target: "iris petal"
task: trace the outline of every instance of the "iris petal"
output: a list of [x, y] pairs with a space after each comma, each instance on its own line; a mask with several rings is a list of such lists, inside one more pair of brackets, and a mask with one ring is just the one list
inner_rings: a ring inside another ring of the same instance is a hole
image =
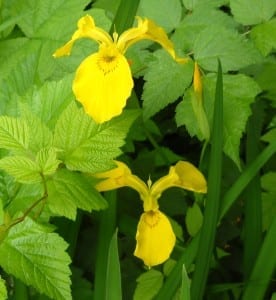
[[91, 116], [97, 123], [102, 123], [109, 120], [114, 117], [120, 115], [126, 104], [127, 99], [130, 95], [133, 87], [133, 82], [129, 65], [125, 57], [119, 53], [115, 56], [107, 60], [104, 59], [100, 52], [88, 56], [83, 62], [82, 62], [77, 70], [73, 85], [73, 90], [78, 101], [82, 103], [87, 114]]
[[151, 211], [143, 213], [138, 224], [137, 232], [136, 237], [137, 243], [134, 255], [144, 261], [145, 265], [151, 267], [162, 263], [168, 259], [172, 251], [175, 244], [176, 239], [170, 223], [167, 217], [161, 212], [158, 210], [156, 211]]

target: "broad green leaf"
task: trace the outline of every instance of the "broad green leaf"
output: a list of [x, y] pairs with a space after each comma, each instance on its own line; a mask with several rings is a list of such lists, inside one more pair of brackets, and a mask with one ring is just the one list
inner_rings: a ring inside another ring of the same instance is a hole
[[28, 147], [29, 143], [29, 132], [28, 127], [25, 121], [21, 119], [5, 116], [0, 116], [0, 147], [5, 149], [10, 150], [16, 153], [24, 153]]
[[73, 95], [71, 87], [72, 85], [72, 76], [65, 76], [62, 80], [56, 81], [46, 82], [39, 88], [34, 86], [23, 96], [18, 100], [28, 105], [30, 110], [44, 123], [50, 128], [54, 128], [54, 126], [59, 116], [72, 100], [74, 96]]
[[71, 172], [65, 169], [60, 169], [47, 181], [47, 185], [48, 197], [46, 202], [51, 212], [55, 215], [64, 216], [70, 219], [74, 220], [76, 217], [77, 208], [79, 208], [87, 211], [104, 209], [107, 207], [107, 203], [100, 193], [95, 190], [92, 184], [93, 183], [92, 179], [84, 177], [81, 173]]
[[275, 184], [276, 180], [276, 172], [269, 172], [262, 176], [261, 180], [261, 184], [264, 191], [262, 194], [262, 198], [263, 220], [263, 229], [266, 230], [268, 229], [273, 219], [276, 214], [276, 188]]
[[14, 177], [16, 181], [23, 183], [30, 184], [38, 182], [41, 182], [42, 178], [40, 174], [40, 169], [39, 165], [29, 158], [24, 156], [6, 156], [0, 160], [0, 169], [4, 170], [6, 172], [10, 175]]
[[36, 159], [36, 161], [40, 168], [41, 172], [44, 176], [51, 175], [56, 171], [61, 161], [57, 159], [57, 153], [56, 149], [52, 147], [47, 147], [49, 148], [44, 148], [40, 150], [37, 154]]
[[217, 68], [217, 59], [219, 58], [221, 61], [224, 73], [230, 70], [237, 70], [260, 61], [261, 57], [260, 53], [254, 47], [252, 43], [243, 37], [236, 31], [217, 26], [210, 26], [200, 32], [194, 43], [194, 58], [200, 65], [202, 67], [210, 71], [215, 71]]
[[67, 247], [66, 243], [58, 234], [50, 232], [48, 227], [37, 224], [27, 217], [25, 221], [11, 228], [7, 237], [0, 246], [0, 265], [8, 274], [12, 274], [26, 284], [34, 287], [40, 292], [45, 294], [51, 298], [59, 300], [68, 300], [72, 299], [70, 289], [70, 270], [68, 266], [70, 262], [70, 257], [65, 251]]
[[276, 128], [273, 128], [267, 132], [263, 137], [262, 135], [262, 140], [267, 142], [269, 143], [273, 143], [276, 139]]
[[74, 27], [84, 8], [90, 2], [87, 0], [82, 0], [78, 1], [72, 0], [58, 0], [54, 1], [48, 0], [39, 0], [35, 1], [29, 0], [24, 1], [16, 0], [11, 0], [10, 4], [13, 15], [23, 14], [29, 12], [25, 17], [18, 21], [18, 24], [27, 37], [43, 38], [44, 37], [51, 38], [55, 40], [62, 39], [66, 36], [71, 36], [75, 28]]
[[[226, 154], [235, 162], [238, 167], [240, 167], [240, 161], [239, 150], [240, 140], [245, 129], [246, 123], [248, 118], [251, 113], [250, 105], [256, 96], [261, 90], [254, 80], [244, 75], [240, 74], [238, 75], [225, 75], [223, 79], [224, 83], [223, 87], [224, 99], [224, 129], [223, 127], [224, 134], [223, 149], [225, 154]], [[193, 113], [192, 106], [190, 98], [185, 96], [182, 102], [177, 106], [176, 115], [176, 119], [178, 126], [185, 125], [191, 136], [196, 135], [200, 140], [202, 137], [198, 129], [196, 119]], [[203, 86], [204, 100], [203, 98], [206, 113], [209, 123], [212, 124], [215, 87], [215, 77], [211, 75], [204, 78], [204, 88]]]
[[[213, 8], [209, 6], [202, 5], [202, 6], [197, 7], [191, 12], [185, 15], [179, 26], [176, 29], [172, 36], [172, 40], [174, 43], [175, 47], [189, 52], [193, 51], [194, 42], [200, 32], [204, 29], [210, 26], [210, 22], [218, 27], [223, 27], [231, 29], [234, 29], [237, 25], [233, 19], [228, 15], [220, 10]], [[201, 2], [205, 2], [205, 0]]]
[[53, 141], [53, 135], [49, 128], [34, 114], [29, 110], [29, 108], [24, 105], [21, 105], [21, 114], [22, 118], [26, 123], [28, 127], [29, 136], [31, 137], [28, 149], [34, 153], [36, 153], [42, 148], [50, 147], [52, 145]]
[[227, 1], [225, 0], [182, 0], [183, 3], [185, 7], [189, 10], [193, 10], [199, 7], [205, 7], [203, 8], [214, 7], [219, 7], [227, 3]]
[[192, 205], [194, 206], [188, 207], [188, 209], [186, 215], [185, 221], [187, 228], [188, 233], [193, 237], [197, 234], [200, 229], [202, 225], [203, 220], [203, 216], [200, 208], [196, 202]]
[[71, 267], [72, 271], [72, 293], [73, 299], [78, 299], [83, 300], [94, 299], [93, 296], [93, 289], [92, 284], [88, 279], [83, 276], [83, 271], [75, 267]]
[[54, 135], [54, 146], [62, 151], [60, 155], [61, 160], [65, 163], [68, 169], [94, 173], [105, 170], [113, 166], [113, 159], [121, 153], [120, 147], [124, 145], [124, 140], [133, 121], [137, 118], [138, 114], [136, 110], [125, 111], [121, 116], [114, 118], [110, 121], [100, 125], [95, 123], [90, 116], [84, 113], [83, 109], [77, 107], [76, 103], [72, 102], [62, 114], [57, 122]]
[[119, 259], [118, 249], [117, 230], [116, 230], [112, 237], [111, 241], [110, 242], [108, 254], [106, 276], [106, 299], [122, 299], [121, 282], [120, 260]]
[[152, 269], [144, 273], [137, 278], [137, 287], [136, 287], [133, 299], [135, 300], [139, 300], [141, 299], [145, 300], [149, 300], [153, 299], [156, 294], [157, 294], [159, 289], [161, 288], [163, 281], [163, 274], [159, 271]]
[[230, 0], [230, 5], [231, 11], [235, 19], [240, 23], [244, 25], [250, 25], [262, 23], [269, 20], [272, 17], [276, 10], [275, 0]]
[[[137, 15], [142, 17], [146, 17], [153, 20], [155, 22], [160, 26], [162, 26], [165, 30], [169, 32], [173, 29], [179, 24], [181, 17], [181, 5], [180, 0], [164, 0], [160, 2], [159, 0], [140, 0], [139, 9], [138, 7]], [[164, 18], [164, 12], [166, 12], [166, 18]]]
[[271, 51], [276, 49], [276, 18], [273, 18], [273, 19], [267, 22], [258, 25], [254, 27], [251, 31], [250, 35], [256, 46], [261, 52], [264, 56], [268, 55]]
[[268, 99], [275, 101], [271, 104], [275, 107], [276, 107], [276, 87], [275, 83], [276, 73], [276, 64], [275, 59], [271, 61], [263, 64], [262, 67], [261, 71], [257, 74], [255, 78], [257, 82], [265, 93], [265, 95]]
[[190, 84], [192, 80], [193, 70], [193, 64], [189, 62], [185, 64], [179, 64], [172, 59], [165, 51], [159, 51], [155, 53], [156, 60], [149, 64], [148, 71], [145, 75], [146, 82], [144, 86], [144, 90], [142, 95], [144, 111], [144, 117], [147, 118], [151, 117], [169, 104], [175, 101], [183, 94], [185, 90]]
[[4, 300], [8, 299], [6, 285], [5, 286], [5, 282], [0, 276], [0, 299]]

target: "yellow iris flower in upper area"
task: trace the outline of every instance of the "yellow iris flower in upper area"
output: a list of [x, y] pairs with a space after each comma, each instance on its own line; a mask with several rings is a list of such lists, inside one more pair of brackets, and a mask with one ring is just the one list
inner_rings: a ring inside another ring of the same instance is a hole
[[144, 39], [148, 39], [158, 43], [178, 62], [183, 63], [188, 59], [177, 58], [172, 43], [163, 29], [150, 20], [137, 17], [138, 21], [137, 27], [128, 29], [119, 36], [115, 31], [112, 37], [104, 30], [96, 26], [94, 20], [90, 15], [86, 15], [78, 21], [78, 28], [73, 35], [70, 41], [60, 48], [55, 51], [54, 57], [60, 57], [66, 55], [70, 55], [71, 49], [75, 41], [81, 38], [89, 38], [99, 43], [99, 50], [82, 61], [76, 72], [76, 75], [73, 84], [73, 91], [78, 101], [81, 102], [87, 114], [91, 116], [97, 123], [102, 123], [109, 120], [114, 117], [121, 114], [124, 107], [133, 87], [133, 81], [130, 68], [127, 60], [124, 55], [127, 49], [133, 44]]
[[104, 180], [97, 183], [96, 187], [98, 191], [107, 191], [126, 186], [130, 187], [138, 192], [143, 203], [144, 212], [141, 216], [138, 225], [136, 237], [136, 247], [134, 255], [143, 260], [145, 265], [151, 267], [162, 263], [168, 259], [175, 245], [176, 238], [169, 220], [159, 209], [158, 201], [163, 191], [171, 187], [179, 187], [188, 190], [200, 193], [207, 193], [207, 183], [202, 173], [194, 166], [190, 162], [180, 161], [174, 166], [171, 166], [168, 174], [162, 177], [152, 184], [151, 180], [148, 180], [147, 184], [138, 177], [132, 173], [128, 166], [121, 162], [116, 161], [117, 167], [109, 171], [93, 175]]

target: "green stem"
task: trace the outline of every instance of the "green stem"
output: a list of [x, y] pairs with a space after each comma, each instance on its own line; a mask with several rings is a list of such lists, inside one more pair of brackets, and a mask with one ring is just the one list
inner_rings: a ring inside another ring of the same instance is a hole
[[18, 279], [14, 279], [14, 293], [12, 299], [13, 300], [27, 300], [29, 299], [28, 294], [28, 290], [27, 286]]
[[105, 197], [109, 205], [107, 209], [101, 212], [100, 221], [100, 225], [98, 234], [97, 249], [96, 261], [95, 272], [95, 278], [94, 299], [99, 300], [106, 299], [107, 291], [106, 292], [107, 280], [108, 257], [110, 242], [114, 233], [116, 226], [116, 191], [106, 192]]
[[[261, 190], [260, 177], [258, 173], [251, 181], [248, 185], [245, 191], [244, 232], [244, 258], [243, 262], [244, 266], [244, 276], [246, 280], [250, 274], [253, 265], [258, 253], [262, 240], [262, 215], [261, 194]], [[260, 118], [258, 118], [259, 111], [260, 111], [259, 107], [254, 106], [254, 108], [258, 108], [258, 110], [253, 109], [253, 113], [248, 122], [247, 129], [246, 156], [246, 160], [247, 164], [248, 164], [255, 160], [255, 159], [259, 153], [259, 146], [260, 132], [261, 122], [259, 122]]]
[[211, 140], [211, 147], [208, 177], [208, 191], [204, 215], [203, 224], [201, 231], [198, 251], [196, 259], [195, 270], [193, 277], [191, 288], [191, 300], [199, 300], [203, 298], [206, 283], [211, 259], [214, 246], [215, 236], [220, 205], [220, 188], [221, 184], [222, 162], [223, 130], [222, 132], [223, 124], [223, 89], [221, 65], [219, 61], [215, 100], [214, 107], [214, 111], [213, 130]]

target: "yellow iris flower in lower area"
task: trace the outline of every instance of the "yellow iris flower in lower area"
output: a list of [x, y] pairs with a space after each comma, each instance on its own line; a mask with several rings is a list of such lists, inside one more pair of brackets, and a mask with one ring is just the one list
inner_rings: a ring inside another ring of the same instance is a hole
[[128, 166], [121, 162], [116, 161], [117, 167], [109, 171], [93, 175], [103, 180], [96, 184], [97, 191], [107, 191], [126, 186], [131, 187], [139, 193], [140, 197], [143, 202], [144, 212], [141, 216], [138, 225], [136, 237], [137, 244], [134, 255], [143, 260], [145, 265], [151, 267], [162, 263], [168, 259], [174, 247], [176, 240], [171, 224], [168, 218], [159, 210], [158, 201], [163, 191], [171, 187], [177, 187], [196, 192], [203, 193], [207, 193], [207, 184], [205, 178], [199, 170], [189, 162], [179, 161], [175, 166], [171, 166], [168, 174], [162, 177], [154, 183], [148, 180], [147, 184], [138, 177], [132, 173]]
[[96, 26], [94, 20], [90, 15], [86, 15], [78, 21], [78, 28], [73, 35], [70, 41], [60, 48], [55, 51], [54, 57], [58, 57], [66, 55], [70, 55], [71, 49], [75, 41], [81, 38], [89, 38], [99, 43], [99, 50], [82, 61], [76, 72], [76, 75], [73, 84], [73, 91], [78, 101], [81, 102], [86, 112], [98, 123], [102, 123], [109, 120], [115, 116], [120, 115], [131, 93], [133, 86], [133, 81], [130, 68], [127, 60], [124, 55], [129, 46], [143, 39], [148, 39], [158, 43], [178, 62], [186, 62], [187, 59], [177, 58], [172, 43], [163, 29], [150, 20], [137, 17], [138, 21], [138, 26], [125, 31], [120, 36], [114, 31], [112, 38], [107, 32]]

